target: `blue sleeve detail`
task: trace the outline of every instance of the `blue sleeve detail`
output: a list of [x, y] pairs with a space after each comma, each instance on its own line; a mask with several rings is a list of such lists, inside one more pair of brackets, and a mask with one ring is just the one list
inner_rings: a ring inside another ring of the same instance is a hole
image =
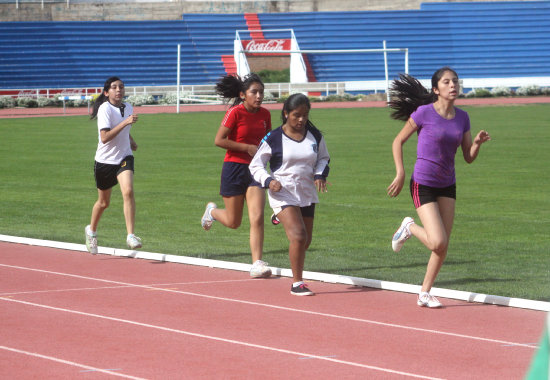
[[308, 130], [311, 132], [315, 139], [318, 145], [320, 144], [322, 137], [323, 137], [321, 132], [315, 127], [313, 125], [309, 124], [308, 126]]
[[270, 133], [267, 142], [270, 145], [272, 153], [270, 161], [269, 160], [271, 173], [275, 173], [282, 165], [282, 137], [283, 135], [281, 126]]
[[264, 187], [265, 188], [269, 188], [269, 184], [275, 179], [271, 177], [269, 177], [265, 180]]

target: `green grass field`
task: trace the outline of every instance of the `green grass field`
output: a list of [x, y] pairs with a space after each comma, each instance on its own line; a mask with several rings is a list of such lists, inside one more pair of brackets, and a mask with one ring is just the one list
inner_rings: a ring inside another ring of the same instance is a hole
[[[550, 152], [546, 146], [550, 140], [550, 107], [546, 105], [496, 107], [462, 107], [470, 113], [473, 134], [483, 128], [490, 132], [492, 140], [483, 146], [477, 160], [470, 166], [463, 161], [460, 151], [457, 156], [457, 187], [458, 197], [455, 222], [448, 257], [434, 286], [498, 295], [550, 301], [550, 175], [547, 166], [550, 161]], [[306, 270], [417, 284], [422, 283], [429, 252], [416, 240], [412, 238], [398, 255], [390, 247], [391, 236], [405, 215], [416, 216], [407, 188], [398, 198], [390, 199], [384, 191], [395, 175], [390, 144], [403, 123], [390, 120], [388, 109], [313, 109], [310, 117], [324, 133], [332, 160], [329, 193], [321, 194], [316, 213], [313, 242], [306, 258]], [[223, 204], [219, 194], [219, 177], [224, 151], [213, 146], [214, 137], [224, 112], [142, 115], [131, 132], [137, 142], [135, 186], [137, 207], [136, 232], [142, 237], [146, 251], [250, 263], [247, 217], [239, 230], [230, 230], [216, 223], [208, 233], [202, 230], [199, 221], [208, 200]], [[93, 176], [93, 162], [97, 141], [96, 123], [85, 116], [42, 118], [0, 119], [0, 234], [79, 243], [83, 243], [83, 228], [89, 221], [92, 206], [97, 196]], [[104, 214], [99, 227], [99, 245], [125, 248], [125, 229], [119, 187], [114, 190], [111, 206]], [[288, 268], [287, 241], [282, 227], [269, 224], [270, 210], [266, 208], [265, 260], [275, 266]], [[414, 163], [416, 137], [412, 137], [405, 147], [405, 160], [408, 178]], [[274, 127], [280, 119], [279, 112], [273, 112]]]

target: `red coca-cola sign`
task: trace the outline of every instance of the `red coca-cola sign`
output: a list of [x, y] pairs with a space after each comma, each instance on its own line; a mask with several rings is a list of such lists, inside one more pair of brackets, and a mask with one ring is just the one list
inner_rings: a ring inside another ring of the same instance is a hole
[[[291, 39], [256, 39], [254, 40], [241, 40], [243, 49], [249, 51], [249, 54], [258, 55], [262, 55], [263, 52], [272, 52], [290, 50], [291, 44]], [[287, 54], [289, 53], [281, 53], [281, 55]]]

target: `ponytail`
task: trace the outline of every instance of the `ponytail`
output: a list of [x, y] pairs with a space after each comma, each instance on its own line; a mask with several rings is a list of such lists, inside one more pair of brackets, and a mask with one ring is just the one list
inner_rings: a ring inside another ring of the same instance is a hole
[[437, 99], [437, 95], [431, 91], [429, 91], [415, 78], [407, 74], [400, 74], [398, 80], [394, 80], [390, 88], [390, 92], [392, 99], [388, 104], [393, 111], [390, 116], [392, 119], [407, 121], [411, 115], [419, 106], [432, 103]]
[[113, 82], [119, 81], [121, 80], [117, 77], [111, 77], [106, 80], [106, 81], [104, 85], [102, 93], [94, 100], [93, 105], [92, 112], [90, 118], [91, 120], [95, 118], [97, 115], [99, 108], [104, 102], [108, 101], [108, 96], [104, 93], [109, 91]]
[[438, 87], [438, 83], [446, 72], [452, 72], [458, 78], [456, 71], [446, 65], [436, 71], [432, 76], [431, 81], [432, 89], [429, 91], [415, 78], [407, 74], [400, 74], [398, 80], [394, 80], [390, 88], [390, 93], [393, 99], [387, 104], [394, 110], [390, 116], [394, 119], [399, 120], [407, 121], [411, 115], [419, 106], [432, 103], [438, 100], [438, 95], [433, 92], [433, 89]]
[[254, 73], [249, 73], [243, 80], [237, 75], [228, 75], [223, 77], [217, 82], [216, 87], [216, 93], [225, 99], [229, 100], [234, 99], [233, 102], [232, 107], [237, 105], [243, 102], [240, 96], [241, 92], [245, 93], [250, 87], [254, 83], [259, 83], [263, 88], [264, 85], [261, 79], [258, 75]]

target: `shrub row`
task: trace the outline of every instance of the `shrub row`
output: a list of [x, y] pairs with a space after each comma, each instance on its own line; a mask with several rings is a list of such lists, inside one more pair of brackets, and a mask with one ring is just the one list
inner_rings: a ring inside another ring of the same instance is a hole
[[[532, 85], [518, 88], [514, 90], [508, 87], [495, 87], [490, 90], [483, 88], [477, 88], [461, 96], [468, 98], [502, 97], [517, 96], [550, 96], [550, 87], [543, 87]], [[25, 97], [17, 98], [13, 98], [9, 96], [0, 96], [0, 108], [24, 107], [28, 108], [43, 107], [62, 107], [64, 102], [57, 97], [51, 98], [42, 97], [38, 98]], [[134, 106], [151, 105], [174, 105], [177, 101], [177, 97], [176, 93], [169, 93], [157, 97], [150, 95], [134, 95], [128, 96], [125, 100]], [[385, 93], [362, 95], [353, 95], [349, 94], [339, 95], [332, 95], [317, 97], [310, 97], [311, 102], [328, 102], [351, 101], [378, 100], [385, 100]], [[87, 100], [67, 100], [64, 104], [68, 107], [81, 107], [89, 105]], [[269, 102], [275, 101], [282, 103], [288, 98], [288, 95], [277, 97], [267, 92], [265, 94], [264, 101]], [[180, 104], [185, 104], [198, 103], [191, 100], [184, 100], [180, 99]], [[184, 93], [182, 97], [186, 97]]]

